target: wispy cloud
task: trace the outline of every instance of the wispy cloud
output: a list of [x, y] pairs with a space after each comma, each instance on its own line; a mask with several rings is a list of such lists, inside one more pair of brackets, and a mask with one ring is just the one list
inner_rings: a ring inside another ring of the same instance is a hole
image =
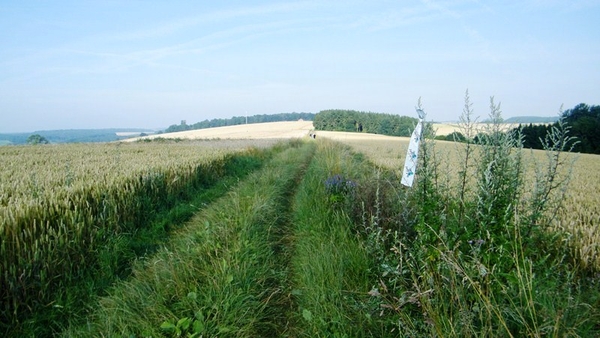
[[493, 62], [497, 62], [498, 58], [491, 51], [491, 42], [473, 26], [468, 23], [468, 16], [475, 15], [479, 15], [492, 12], [492, 9], [486, 5], [482, 5], [478, 0], [470, 1], [451, 1], [447, 2], [432, 0], [421, 0], [422, 3], [429, 8], [455, 20], [460, 26], [464, 33], [473, 41], [478, 45], [482, 55]]
[[[67, 74], [94, 74], [119, 73], [138, 66], [161, 67], [207, 73], [212, 72], [204, 68], [178, 64], [170, 59], [177, 56], [205, 54], [237, 44], [242, 42], [288, 31], [301, 30], [308, 26], [315, 24], [316, 19], [301, 15], [302, 19], [296, 19], [294, 13], [314, 9], [321, 6], [318, 1], [301, 1], [289, 3], [278, 3], [256, 6], [247, 6], [225, 9], [220, 9], [193, 16], [172, 18], [159, 24], [123, 32], [98, 33], [82, 37], [48, 49], [35, 51], [24, 57], [3, 61], [4, 65], [13, 64], [18, 65], [25, 71], [10, 77], [5, 77], [4, 81], [28, 81], [37, 77], [60, 76]], [[66, 62], [62, 60], [76, 60], [76, 62]]]
[[580, 10], [588, 8], [600, 7], [600, 0], [571, 0], [567, 1], [563, 0], [526, 0], [524, 1], [519, 1], [518, 4], [529, 10], [550, 9], [576, 10]]
[[440, 16], [440, 14], [429, 9], [418, 6], [414, 6], [410, 7], [404, 7], [396, 9], [382, 11], [373, 15], [364, 16], [359, 19], [357, 23], [362, 26], [372, 31], [387, 30], [433, 21]]
[[203, 25], [207, 25], [224, 22], [228, 22], [232, 20], [254, 17], [261, 17], [269, 15], [289, 13], [318, 7], [318, 2], [310, 1], [301, 1], [303, 2], [280, 3], [271, 4], [256, 6], [249, 6], [218, 10], [205, 13], [198, 15], [174, 19], [160, 23], [156, 26], [116, 34], [108, 37], [117, 40], [135, 40], [155, 38], [166, 36], [177, 33], [184, 30], [188, 30]]

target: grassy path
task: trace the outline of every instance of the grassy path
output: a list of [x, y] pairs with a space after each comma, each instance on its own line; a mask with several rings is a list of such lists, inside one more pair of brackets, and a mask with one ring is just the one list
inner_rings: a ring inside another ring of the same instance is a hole
[[86, 325], [66, 329], [62, 336], [177, 336], [181, 335], [212, 336], [273, 336], [286, 335], [290, 321], [290, 312], [294, 307], [290, 297], [289, 269], [290, 253], [290, 205], [297, 186], [313, 156], [315, 143], [297, 143], [280, 152], [261, 170], [251, 175], [225, 197], [192, 219], [188, 225], [174, 234], [169, 244], [134, 269], [133, 278], [119, 284], [105, 297], [101, 299], [96, 310]]
[[297, 324], [290, 333], [293, 337], [349, 337], [382, 336], [383, 332], [377, 328], [371, 317], [371, 310], [363, 306], [369, 302], [367, 293], [373, 285], [369, 275], [372, 268], [372, 262], [363, 243], [356, 236], [352, 220], [343, 210], [343, 200], [332, 201], [324, 183], [330, 177], [337, 174], [346, 179], [356, 179], [372, 173], [371, 168], [366, 168], [362, 160], [357, 160], [348, 149], [328, 142], [320, 142], [315, 156], [297, 192], [294, 205], [294, 252], [291, 263], [293, 273], [291, 279], [296, 310], [292, 315], [295, 319]]
[[118, 285], [105, 297], [101, 299], [95, 312], [86, 325], [66, 329], [62, 336], [153, 337], [206, 336], [243, 337], [347, 337], [378, 336], [383, 333], [372, 316], [373, 308], [368, 307], [372, 262], [362, 241], [357, 238], [350, 218], [337, 203], [332, 203], [323, 183], [333, 174], [356, 178], [369, 174], [370, 170], [347, 149], [326, 141], [293, 143], [273, 157], [263, 168], [249, 176], [225, 196], [197, 215], [183, 228], [173, 234], [169, 244], [134, 269], [134, 277]]

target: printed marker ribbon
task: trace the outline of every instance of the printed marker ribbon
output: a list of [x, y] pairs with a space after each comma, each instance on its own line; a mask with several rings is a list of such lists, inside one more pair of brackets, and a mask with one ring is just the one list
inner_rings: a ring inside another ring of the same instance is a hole
[[404, 170], [401, 182], [404, 185], [408, 187], [412, 187], [416, 171], [418, 160], [419, 147], [421, 139], [423, 121], [425, 117], [425, 112], [421, 109], [416, 109], [419, 116], [419, 120], [411, 136], [407, 153], [405, 161]]

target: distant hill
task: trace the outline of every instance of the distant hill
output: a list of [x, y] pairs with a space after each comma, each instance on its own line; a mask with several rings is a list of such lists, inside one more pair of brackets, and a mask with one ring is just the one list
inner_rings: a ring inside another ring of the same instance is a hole
[[28, 133], [8, 133], [0, 134], [0, 145], [12, 145], [26, 144], [27, 140], [30, 135], [37, 134], [41, 135], [51, 143], [76, 143], [99, 142], [108, 142], [121, 140], [131, 137], [138, 136], [143, 133], [152, 135], [154, 131], [146, 129], [127, 128], [121, 129], [113, 128], [111, 129], [80, 129], [58, 130], [50, 130], [36, 131]]
[[557, 121], [559, 117], [557, 116], [553, 117], [549, 117], [527, 116], [517, 116], [519, 117], [514, 117], [508, 118], [503, 121], [506, 123], [518, 123], [522, 124], [529, 123], [552, 123]]
[[281, 122], [288, 121], [288, 122], [301, 120], [308, 121], [313, 121], [315, 114], [313, 113], [306, 113], [302, 112], [300, 113], [294, 112], [292, 113], [266, 114], [247, 116], [236, 116], [227, 119], [221, 118], [206, 120], [189, 125], [187, 124], [185, 120], [178, 125], [175, 124], [168, 127], [164, 132], [168, 133], [209, 128], [247, 124], [271, 122]]

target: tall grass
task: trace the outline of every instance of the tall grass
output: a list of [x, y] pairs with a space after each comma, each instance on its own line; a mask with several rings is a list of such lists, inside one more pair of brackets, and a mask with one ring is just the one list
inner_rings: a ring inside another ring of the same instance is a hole
[[371, 260], [368, 256], [366, 248], [354, 234], [351, 217], [346, 211], [346, 206], [354, 201], [354, 196], [361, 193], [353, 182], [364, 179], [366, 168], [361, 161], [354, 158], [348, 148], [325, 141], [321, 141], [314, 160], [306, 174], [296, 197], [294, 214], [295, 234], [294, 248], [292, 259], [294, 298], [297, 308], [294, 318], [298, 324], [292, 336], [317, 337], [327, 337], [340, 336], [353, 337], [368, 336], [374, 323], [370, 318], [371, 314], [365, 303], [368, 299], [367, 291], [370, 287]]
[[[376, 195], [360, 203], [375, 205], [375, 218], [363, 217], [361, 232], [370, 247], [382, 248], [373, 254], [378, 260], [378, 283], [371, 293], [380, 302], [381, 318], [403, 336], [503, 336], [510, 337], [533, 336], [594, 336], [598, 334], [600, 319], [599, 306], [600, 294], [595, 288], [598, 282], [597, 274], [582, 267], [570, 251], [567, 234], [550, 230], [550, 224], [562, 195], [567, 172], [559, 168], [565, 164], [562, 153], [571, 143], [566, 130], [556, 129], [553, 133], [555, 139], [547, 139], [548, 162], [533, 181], [524, 179], [525, 167], [520, 134], [504, 133], [496, 127], [501, 121], [500, 107], [491, 100], [489, 118], [493, 123], [485, 135], [480, 135], [473, 152], [462, 150], [459, 154], [463, 162], [458, 171], [446, 170], [450, 174], [458, 172], [460, 179], [442, 179], [438, 169], [440, 162], [433, 140], [425, 142], [418, 181], [413, 190], [403, 190], [391, 179], [379, 181]], [[355, 217], [355, 224], [360, 224], [360, 218]]]
[[139, 263], [131, 279], [118, 284], [107, 297], [101, 299], [97, 308], [87, 325], [72, 327], [65, 331], [64, 336], [176, 336], [180, 335], [207, 336], [221, 335], [242, 337], [264, 336], [285, 330], [287, 302], [286, 266], [278, 255], [285, 251], [288, 201], [303, 170], [310, 161], [315, 146], [309, 144], [295, 143], [278, 154], [261, 170], [251, 175], [225, 196], [195, 217], [182, 229], [176, 232], [169, 243], [153, 256]]

